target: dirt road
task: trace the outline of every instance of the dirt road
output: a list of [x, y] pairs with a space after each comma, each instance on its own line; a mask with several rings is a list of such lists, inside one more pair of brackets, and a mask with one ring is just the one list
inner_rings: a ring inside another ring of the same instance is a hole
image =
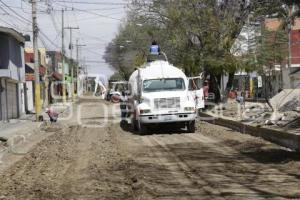
[[238, 133], [228, 129], [199, 122], [197, 133], [191, 134], [180, 131], [169, 132], [170, 127], [164, 129], [154, 128], [151, 135], [141, 136], [132, 133], [125, 127], [121, 128], [116, 117], [118, 110], [114, 111], [112, 106], [103, 102], [85, 100], [75, 106], [72, 117], [66, 121], [60, 122], [55, 129], [48, 127], [40, 134], [50, 133], [44, 139], [36, 141], [25, 155], [16, 155], [6, 154], [4, 161], [17, 156], [17, 161], [2, 169], [0, 179], [0, 199], [143, 199], [240, 199], [300, 199], [300, 156], [262, 140]]

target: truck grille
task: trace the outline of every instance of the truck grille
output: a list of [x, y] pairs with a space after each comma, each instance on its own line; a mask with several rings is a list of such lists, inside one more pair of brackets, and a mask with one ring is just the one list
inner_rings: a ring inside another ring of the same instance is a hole
[[154, 99], [154, 103], [155, 109], [180, 109], [180, 97], [175, 97], [173, 98], [158, 98]]

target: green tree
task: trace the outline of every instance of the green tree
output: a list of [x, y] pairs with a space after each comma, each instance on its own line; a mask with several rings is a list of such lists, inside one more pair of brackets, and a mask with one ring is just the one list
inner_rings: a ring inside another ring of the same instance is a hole
[[[210, 75], [211, 79], [211, 89], [216, 95], [218, 101], [221, 97], [219, 87], [222, 74], [229, 73], [230, 80], [227, 86], [227, 91], [231, 88], [235, 71], [243, 66], [243, 60], [233, 56], [230, 49], [245, 23], [252, 6], [246, 1], [235, 1], [231, 0], [223, 1], [201, 0], [132, 0], [131, 9], [128, 14], [126, 24], [120, 28], [120, 32], [106, 52], [114, 59], [106, 59], [119, 70], [129, 71], [133, 69], [134, 64], [139, 64], [145, 55], [152, 40], [156, 40], [161, 45], [161, 49], [167, 54], [170, 61], [177, 66], [185, 70], [187, 75], [196, 75], [204, 71], [206, 75]], [[131, 41], [130, 46], [125, 43], [129, 40]], [[122, 45], [122, 49], [117, 48]], [[126, 56], [126, 63], [124, 60]]]

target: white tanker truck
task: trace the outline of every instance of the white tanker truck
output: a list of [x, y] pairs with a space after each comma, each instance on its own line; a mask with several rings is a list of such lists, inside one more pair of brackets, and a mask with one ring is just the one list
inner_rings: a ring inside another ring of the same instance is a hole
[[189, 78], [178, 68], [165, 61], [155, 61], [153, 62], [147, 63], [132, 74], [129, 80], [128, 89], [128, 109], [132, 127], [136, 130], [138, 130], [140, 134], [147, 132], [147, 126], [155, 124], [161, 124], [174, 123], [183, 127], [187, 127], [188, 132], [195, 132], [195, 121], [197, 114], [197, 107], [195, 98], [189, 89]]

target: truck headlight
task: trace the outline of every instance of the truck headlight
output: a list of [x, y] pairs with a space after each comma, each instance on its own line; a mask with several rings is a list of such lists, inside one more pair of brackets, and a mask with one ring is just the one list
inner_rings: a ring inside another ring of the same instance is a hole
[[151, 112], [151, 110], [149, 109], [141, 109], [140, 112], [140, 114], [146, 114]]
[[195, 111], [195, 107], [186, 107], [183, 109], [187, 112], [194, 112]]

